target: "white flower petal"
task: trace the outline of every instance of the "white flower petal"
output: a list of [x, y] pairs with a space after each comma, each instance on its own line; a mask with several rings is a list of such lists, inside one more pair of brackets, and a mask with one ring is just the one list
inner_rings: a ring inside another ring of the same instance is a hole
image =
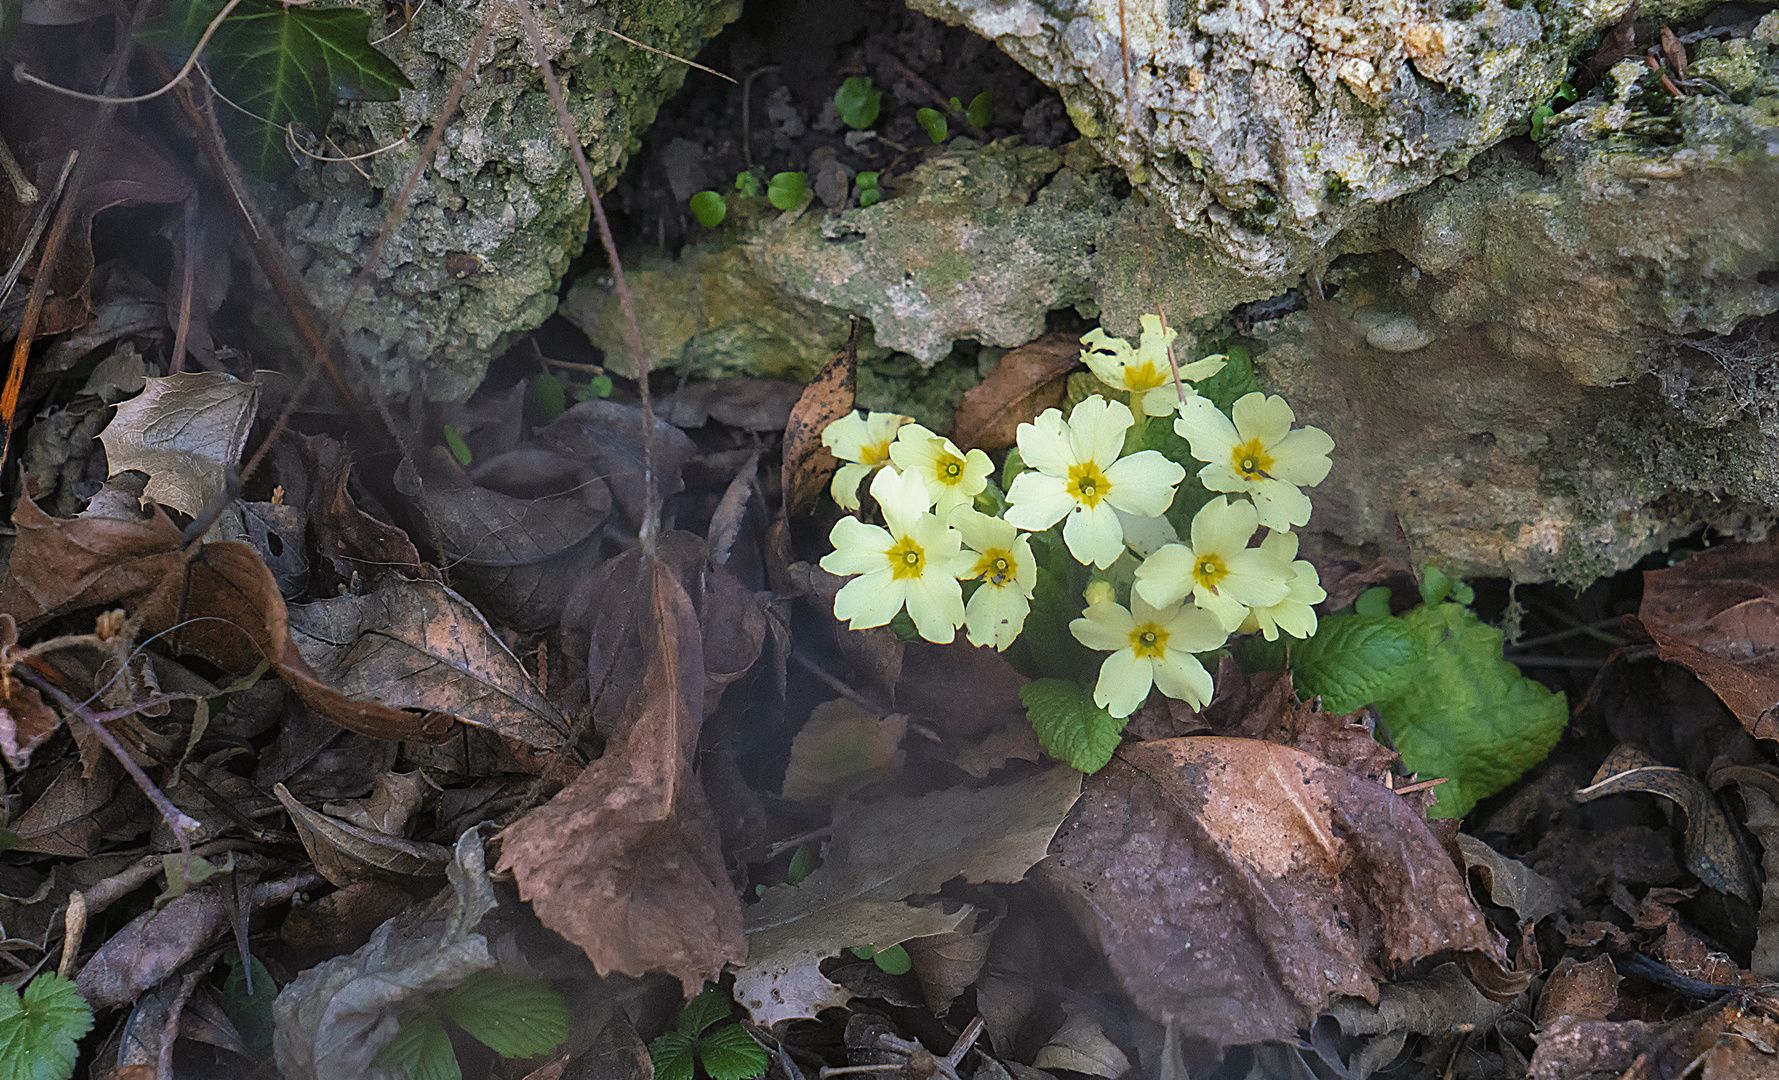
[[846, 510], [857, 512], [861, 506], [857, 491], [859, 486], [873, 471], [871, 467], [855, 463], [847, 463], [839, 468], [831, 484], [830, 489], [836, 503]]
[[871, 486], [871, 493], [881, 509], [891, 534], [898, 537], [906, 535], [925, 514], [932, 504], [927, 486], [917, 473], [912, 471], [902, 472], [892, 468], [880, 469]]
[[1180, 544], [1171, 544], [1160, 549], [1143, 561], [1136, 571], [1133, 591], [1139, 598], [1158, 609], [1168, 608], [1184, 599], [1194, 588], [1191, 572], [1194, 556], [1190, 548]]
[[1103, 569], [1111, 566], [1123, 551], [1122, 527], [1112, 506], [1102, 502], [1099, 506], [1091, 508], [1079, 506], [1069, 514], [1064, 524], [1063, 537], [1072, 556], [1084, 565], [1091, 564]]
[[1179, 371], [1180, 378], [1187, 382], [1200, 382], [1216, 374], [1226, 366], [1227, 360], [1226, 354], [1213, 354], [1180, 366]]
[[923, 469], [931, 471], [946, 441], [918, 423], [910, 423], [901, 428], [889, 449], [890, 460], [900, 470]]
[[1037, 565], [1027, 537], [1021, 534], [1011, 549], [1016, 567], [1015, 581], [1023, 595], [1029, 599], [1034, 595], [1037, 576]]
[[1094, 461], [1103, 471], [1112, 465], [1122, 450], [1125, 434], [1135, 421], [1127, 405], [1095, 395], [1084, 399], [1071, 412], [1068, 423], [1074, 462]]
[[1132, 514], [1119, 509], [1118, 514], [1122, 528], [1124, 543], [1140, 556], [1145, 558], [1169, 544], [1178, 542], [1179, 538], [1172, 524], [1166, 517]]
[[1131, 648], [1124, 648], [1109, 655], [1102, 664], [1094, 695], [1095, 702], [1115, 717], [1123, 718], [1139, 707], [1148, 696], [1153, 683], [1153, 670], [1151, 661], [1137, 658]]
[[886, 567], [887, 552], [895, 542], [888, 532], [881, 527], [863, 522], [847, 515], [835, 523], [829, 538], [833, 550], [820, 560], [820, 566], [830, 573], [843, 576], [872, 572]]
[[1152, 662], [1152, 677], [1156, 686], [1165, 695], [1185, 702], [1195, 709], [1202, 709], [1214, 694], [1214, 684], [1211, 676], [1199, 660], [1188, 652], [1177, 651], [1170, 647], [1159, 662]]
[[1277, 530], [1269, 529], [1268, 535], [1261, 541], [1259, 548], [1280, 561], [1290, 563], [1296, 560], [1300, 540], [1296, 534], [1287, 530]]
[[1175, 486], [1184, 478], [1185, 470], [1155, 450], [1145, 450], [1116, 461], [1103, 471], [1111, 486], [1105, 499], [1116, 507], [1129, 513], [1153, 517], [1162, 515], [1172, 503]]
[[858, 462], [861, 458], [861, 449], [869, 434], [865, 418], [856, 412], [852, 412], [829, 423], [822, 432], [821, 441], [836, 457], [844, 461]]
[[1097, 651], [1112, 651], [1128, 647], [1130, 635], [1137, 625], [1129, 611], [1114, 602], [1108, 601], [1089, 605], [1080, 617], [1070, 622], [1070, 630], [1073, 636], [1084, 645]]
[[1282, 530], [1306, 524], [1311, 518], [1312, 506], [1309, 497], [1294, 486], [1281, 480], [1259, 480], [1250, 485], [1259, 522], [1271, 529]]
[[905, 582], [895, 580], [887, 566], [885, 569], [854, 578], [839, 590], [836, 596], [834, 610], [836, 618], [847, 621], [850, 629], [865, 629], [885, 625], [902, 609], [906, 593]]
[[1209, 491], [1222, 492], [1243, 492], [1248, 490], [1249, 485], [1245, 478], [1235, 471], [1231, 463], [1226, 460], [1205, 465], [1198, 473], [1200, 484]]
[[1236, 553], [1227, 560], [1228, 573], [1218, 583], [1218, 591], [1249, 607], [1264, 607], [1283, 601], [1289, 594], [1293, 573], [1288, 564], [1280, 563], [1258, 549], [1249, 549]]
[[1269, 396], [1257, 391], [1243, 396], [1234, 403], [1230, 414], [1243, 442], [1257, 439], [1265, 446], [1269, 447], [1286, 437], [1295, 419], [1293, 412], [1282, 396], [1275, 395]]
[[929, 572], [906, 581], [906, 603], [909, 614], [922, 638], [935, 643], [948, 644], [955, 638], [955, 629], [965, 621], [965, 611], [959, 583], [953, 576], [933, 574]]
[[1290, 432], [1277, 444], [1267, 448], [1274, 459], [1271, 476], [1301, 486], [1315, 487], [1326, 477], [1331, 467], [1328, 455], [1334, 447], [1333, 439], [1319, 428], [1307, 427]]
[[969, 507], [959, 507], [948, 516], [949, 523], [958, 530], [965, 545], [977, 552], [985, 552], [992, 549], [1006, 549], [1013, 545], [1018, 535], [1015, 527], [999, 518], [984, 514]]
[[1259, 519], [1255, 506], [1244, 500], [1233, 500], [1225, 496], [1207, 502], [1195, 516], [1190, 526], [1192, 550], [1200, 557], [1215, 554], [1227, 561], [1231, 555], [1244, 549], [1258, 527]]
[[1016, 477], [1008, 492], [1009, 508], [1003, 516], [1010, 524], [1032, 531], [1043, 531], [1059, 521], [1078, 504], [1066, 489], [1066, 481], [1061, 477], [1028, 470]]
[[1180, 415], [1173, 424], [1176, 434], [1190, 442], [1194, 459], [1207, 462], [1228, 462], [1234, 448], [1242, 442], [1233, 423], [1207, 398], [1200, 396], [1188, 400]]
[[1247, 618], [1250, 608], [1224, 593], [1213, 592], [1204, 588], [1197, 588], [1194, 592], [1194, 603], [1213, 615], [1218, 619], [1225, 630], [1235, 632]]
[[1002, 651], [1016, 640], [1029, 613], [1029, 602], [1014, 585], [998, 586], [985, 582], [972, 595], [966, 607], [966, 621], [970, 643], [979, 646], [990, 646]]
[[1022, 460], [1027, 467], [1053, 477], [1066, 477], [1070, 465], [1075, 464], [1069, 439], [1069, 432], [1060, 410], [1048, 409], [1029, 424], [1021, 423], [1016, 430], [1016, 440]]
[[1169, 634], [1168, 649], [1195, 653], [1203, 653], [1222, 647], [1227, 640], [1228, 635], [1220, 620], [1210, 613], [1192, 603], [1180, 607], [1165, 626]]

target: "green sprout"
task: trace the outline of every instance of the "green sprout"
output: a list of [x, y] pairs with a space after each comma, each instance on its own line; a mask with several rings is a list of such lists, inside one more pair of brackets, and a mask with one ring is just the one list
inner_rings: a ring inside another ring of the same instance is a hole
[[750, 198], [758, 196], [762, 193], [762, 186], [758, 174], [751, 170], [745, 170], [737, 174], [734, 183], [734, 189], [742, 198]]
[[863, 130], [869, 128], [879, 116], [883, 92], [873, 87], [873, 80], [869, 77], [851, 77], [846, 80], [834, 95], [834, 103], [843, 121], [853, 130]]
[[699, 1065], [711, 1080], [751, 1080], [764, 1074], [770, 1062], [768, 1055], [739, 1023], [728, 1022], [734, 1005], [728, 995], [715, 986], [707, 984], [705, 989], [687, 1003], [673, 1028], [649, 1043], [648, 1050], [657, 1080], [694, 1080]]
[[1558, 110], [1557, 106], [1575, 102], [1578, 98], [1577, 90], [1568, 82], [1562, 82], [1550, 100], [1534, 109], [1530, 116], [1530, 136], [1535, 143], [1544, 141], [1548, 123], [1554, 116]]
[[879, 171], [865, 171], [857, 174], [855, 180], [858, 191], [858, 201], [861, 208], [873, 205], [881, 200], [882, 194], [879, 184], [880, 175]]
[[986, 128], [993, 118], [994, 104], [992, 93], [988, 91], [983, 91], [974, 97], [965, 111], [966, 122], [977, 128]]
[[444, 436], [447, 448], [460, 465], [467, 468], [471, 463], [473, 459], [472, 451], [462, 435], [453, 425], [446, 424], [444, 428]]
[[724, 221], [727, 211], [726, 201], [720, 193], [710, 190], [694, 193], [690, 198], [689, 207], [700, 224], [708, 228], [715, 228]]
[[503, 1058], [533, 1058], [554, 1052], [570, 1036], [571, 1018], [566, 1004], [559, 993], [542, 983], [481, 970], [458, 986], [434, 996], [421, 1011], [403, 1018], [397, 1036], [379, 1052], [374, 1064], [401, 1069], [409, 1080], [461, 1080], [462, 1075], [444, 1020], [451, 1022]]
[[767, 197], [772, 206], [782, 211], [788, 211], [795, 208], [804, 201], [807, 191], [807, 175], [802, 172], [781, 172], [774, 175], [768, 184]]
[[926, 132], [931, 142], [937, 144], [944, 142], [948, 135], [948, 123], [943, 113], [930, 108], [922, 108], [916, 112], [916, 120]]

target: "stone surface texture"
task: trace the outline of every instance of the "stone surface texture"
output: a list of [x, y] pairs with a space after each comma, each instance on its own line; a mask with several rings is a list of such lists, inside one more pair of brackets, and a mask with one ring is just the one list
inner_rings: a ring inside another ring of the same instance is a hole
[[[434, 400], [463, 400], [478, 386], [489, 362], [518, 334], [540, 325], [555, 309], [558, 283], [586, 239], [589, 208], [514, 7], [498, 15], [495, 32], [433, 165], [416, 189], [405, 220], [388, 246], [373, 285], [358, 296], [345, 320], [347, 346], [366, 360], [384, 389], [398, 397], [419, 392]], [[446, 0], [426, 5], [404, 31], [401, 8], [366, 4], [384, 29], [374, 35], [417, 86], [397, 103], [361, 103], [338, 109], [323, 148], [327, 157], [362, 155], [395, 144], [395, 149], [349, 162], [308, 163], [298, 170], [296, 203], [285, 216], [286, 236], [310, 297], [321, 311], [337, 311], [352, 277], [383, 224], [385, 195], [400, 189], [492, 0]], [[607, 28], [679, 56], [690, 56], [740, 12], [740, 0], [638, 0], [621, 5], [540, 4], [536, 7], [597, 183], [606, 187], [622, 168], [660, 104], [684, 80], [685, 66], [602, 32]]]
[[[1416, 191], [1438, 177], [1453, 174], [1507, 133], [1525, 130], [1527, 115], [1556, 91], [1577, 49], [1624, 13], [1628, 0], [1010, 0], [910, 0], [911, 7], [990, 38], [1061, 95], [1077, 128], [1189, 233], [1208, 240], [1219, 257], [1250, 272], [1276, 274], [1299, 268], [1370, 206]], [[1707, 6], [1702, 0], [1651, 1], [1640, 12], [1676, 19]]]

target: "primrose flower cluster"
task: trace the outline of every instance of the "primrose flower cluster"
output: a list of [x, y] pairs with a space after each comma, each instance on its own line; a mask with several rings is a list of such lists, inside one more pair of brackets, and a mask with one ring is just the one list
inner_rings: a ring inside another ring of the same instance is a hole
[[[1313, 605], [1326, 598], [1313, 565], [1297, 558], [1298, 539], [1290, 530], [1308, 523], [1312, 504], [1302, 489], [1319, 485], [1330, 469], [1331, 438], [1316, 427], [1294, 427], [1295, 416], [1283, 398], [1254, 391], [1237, 398], [1226, 413], [1193, 386], [1222, 370], [1226, 356], [1211, 356], [1176, 367], [1168, 354], [1176, 332], [1145, 314], [1140, 348], [1097, 329], [1084, 336], [1082, 357], [1112, 397], [1094, 393], [1064, 413], [1053, 408], [1017, 428], [1017, 470], [1004, 494], [994, 482], [995, 465], [981, 449], [966, 451], [906, 417], [882, 413], [844, 416], [824, 430], [823, 443], [844, 463], [831, 484], [834, 499], [853, 514], [835, 524], [822, 568], [851, 579], [836, 595], [834, 613], [856, 630], [888, 624], [904, 610], [923, 639], [948, 644], [963, 627], [971, 644], [1005, 650], [1024, 633], [1035, 595], [1061, 579], [1040, 568], [1032, 543], [1065, 550], [1078, 569], [1070, 587], [1081, 613], [1066, 628], [1085, 647], [1104, 653], [1092, 700], [1115, 717], [1129, 716], [1155, 689], [1198, 708], [1209, 702], [1214, 682], [1199, 656], [1222, 648], [1232, 634], [1311, 636], [1318, 625]], [[864, 521], [860, 490], [866, 482], [882, 525]], [[1184, 467], [1155, 446], [1202, 465], [1191, 482]]]

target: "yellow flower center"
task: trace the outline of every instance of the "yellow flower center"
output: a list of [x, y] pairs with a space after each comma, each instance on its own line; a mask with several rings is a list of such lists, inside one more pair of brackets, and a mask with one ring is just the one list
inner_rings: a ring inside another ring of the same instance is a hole
[[911, 537], [905, 537], [886, 552], [893, 579], [897, 581], [918, 578], [922, 575], [926, 559], [924, 549]]
[[1202, 554], [1196, 560], [1192, 569], [1192, 575], [1197, 585], [1215, 593], [1220, 582], [1230, 572], [1221, 557], [1215, 554]]
[[1154, 623], [1144, 623], [1137, 626], [1130, 632], [1129, 641], [1135, 656], [1141, 659], [1163, 659], [1169, 634], [1163, 627]]
[[982, 553], [972, 571], [972, 577], [979, 577], [986, 583], [995, 587], [1004, 587], [1011, 579], [1016, 571], [1015, 563], [1010, 553], [1004, 549], [992, 549]]
[[876, 467], [888, 460], [890, 447], [894, 437], [874, 443], [861, 443], [859, 463], [869, 466]]
[[1113, 486], [1093, 461], [1070, 466], [1066, 486], [1067, 493], [1083, 506], [1094, 509], [1109, 493]]
[[1276, 462], [1259, 439], [1253, 439], [1232, 449], [1231, 465], [1239, 475], [1249, 481], [1254, 481], [1272, 478], [1270, 474]]
[[1124, 369], [1124, 378], [1127, 389], [1134, 392], [1143, 392], [1160, 387], [1171, 381], [1171, 372], [1152, 362], [1146, 362], [1140, 365], [1127, 365]]
[[965, 464], [962, 459], [948, 453], [941, 453], [935, 463], [935, 474], [938, 481], [949, 486], [955, 486], [963, 481]]

